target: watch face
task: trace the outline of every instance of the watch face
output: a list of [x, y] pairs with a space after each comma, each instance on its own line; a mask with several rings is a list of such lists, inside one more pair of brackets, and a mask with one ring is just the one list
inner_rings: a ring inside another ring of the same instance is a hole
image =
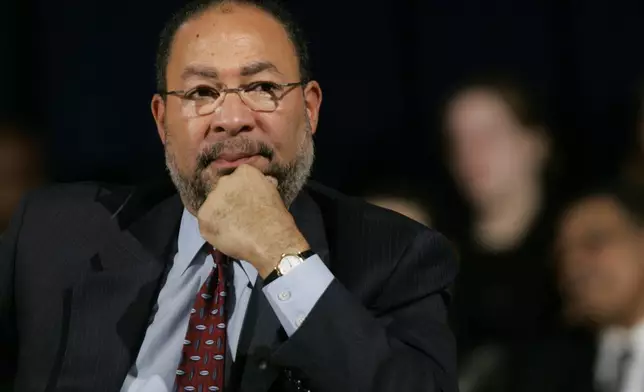
[[296, 266], [300, 264], [303, 260], [299, 257], [294, 255], [285, 255], [280, 262], [279, 267], [280, 273], [283, 275], [287, 274], [292, 269]]

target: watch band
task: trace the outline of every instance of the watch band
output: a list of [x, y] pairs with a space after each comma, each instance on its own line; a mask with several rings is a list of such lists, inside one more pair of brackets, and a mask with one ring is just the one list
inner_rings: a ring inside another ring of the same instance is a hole
[[[263, 281], [264, 286], [268, 285], [269, 284], [281, 276], [282, 276], [278, 268], [279, 264], [278, 265], [278, 266], [273, 269], [273, 270]], [[309, 249], [304, 251], [297, 254], [295, 255], [297, 256], [303, 260], [305, 260], [315, 254], [316, 253]]]

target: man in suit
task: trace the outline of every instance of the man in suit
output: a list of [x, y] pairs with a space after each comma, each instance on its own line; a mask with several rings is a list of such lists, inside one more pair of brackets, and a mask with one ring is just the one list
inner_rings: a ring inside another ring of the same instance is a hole
[[207, 391], [456, 391], [454, 339], [447, 325], [446, 308], [456, 268], [449, 243], [437, 233], [406, 218], [314, 184], [305, 185], [313, 159], [312, 135], [316, 130], [321, 99], [320, 85], [308, 78], [306, 49], [296, 27], [282, 10], [266, 3], [210, 0], [190, 4], [174, 16], [162, 33], [158, 59], [158, 94], [152, 99], [152, 109], [174, 186], [131, 188], [93, 184], [59, 186], [33, 193], [23, 201], [0, 247], [0, 380], [20, 391], [122, 391], [126, 392]]
[[577, 328], [567, 331], [557, 338], [540, 345], [537, 350], [523, 354], [530, 366], [524, 366], [525, 373], [518, 373], [522, 386], [513, 391], [561, 391], [638, 392], [644, 390], [644, 207], [642, 190], [629, 186], [619, 185], [596, 189], [575, 200], [566, 211], [560, 223], [557, 244], [558, 265], [568, 317]]

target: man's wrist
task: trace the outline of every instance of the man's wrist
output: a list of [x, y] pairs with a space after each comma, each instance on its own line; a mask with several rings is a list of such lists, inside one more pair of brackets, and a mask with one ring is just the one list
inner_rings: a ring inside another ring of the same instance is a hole
[[263, 280], [264, 285], [268, 285], [275, 280], [280, 277], [288, 274], [294, 269], [303, 264], [307, 259], [315, 254], [311, 249], [309, 249], [302, 252], [295, 254], [285, 254], [276, 268], [267, 276]]
[[277, 246], [265, 253], [262, 258], [263, 259], [257, 269], [261, 278], [264, 279], [273, 272], [278, 265], [285, 254], [298, 254], [310, 249], [310, 246], [304, 237], [299, 232], [293, 236], [291, 241], [285, 242], [287, 244], [282, 246]]

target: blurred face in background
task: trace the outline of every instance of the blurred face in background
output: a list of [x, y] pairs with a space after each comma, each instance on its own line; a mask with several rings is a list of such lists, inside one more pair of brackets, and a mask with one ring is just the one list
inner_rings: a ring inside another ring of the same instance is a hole
[[567, 211], [562, 221], [558, 241], [559, 263], [562, 290], [572, 316], [577, 318], [588, 319], [600, 325], [627, 325], [638, 322], [644, 303], [644, 232], [610, 196], [596, 196], [582, 201]]
[[500, 95], [492, 91], [481, 88], [466, 90], [455, 97], [448, 106], [446, 117], [446, 128], [451, 170], [460, 189], [471, 202], [478, 204], [514, 191], [529, 181], [537, 181], [544, 165], [547, 151], [543, 139], [538, 131], [527, 128], [521, 124], [509, 105]]
[[0, 130], [0, 234], [5, 230], [20, 201], [27, 191], [38, 185], [42, 178], [41, 173], [41, 158], [32, 142], [27, 137], [20, 135], [14, 131], [4, 131]]
[[[316, 129], [321, 96], [319, 85], [314, 81], [303, 86], [289, 87], [277, 92], [284, 95], [274, 112], [253, 111], [234, 93], [229, 93], [212, 114], [194, 115], [185, 109], [188, 102], [175, 96], [169, 96], [164, 100], [158, 95], [153, 98], [152, 108], [159, 132], [165, 146], [167, 166], [187, 208], [195, 214], [222, 175], [230, 174], [237, 166], [246, 163], [278, 179], [280, 192], [287, 203], [293, 199], [307, 179], [313, 160], [313, 147], [312, 136]], [[283, 27], [269, 15], [253, 7], [227, 4], [210, 10], [185, 23], [176, 34], [167, 68], [167, 90], [191, 90], [197, 88], [232, 88], [253, 85], [258, 89], [270, 89], [274, 84], [300, 82], [299, 62], [296, 52]], [[206, 93], [210, 90], [198, 90], [197, 94]]]

